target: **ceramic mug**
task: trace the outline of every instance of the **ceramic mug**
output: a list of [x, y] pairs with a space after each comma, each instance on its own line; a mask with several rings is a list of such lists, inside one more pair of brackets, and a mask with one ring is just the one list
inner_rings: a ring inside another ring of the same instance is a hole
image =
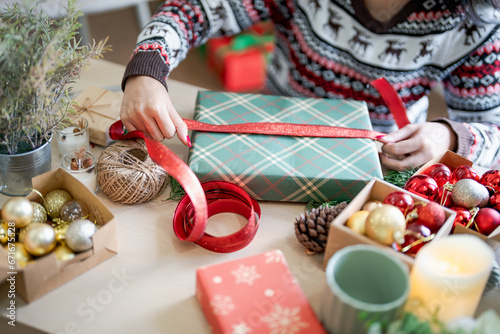
[[379, 247], [371, 245], [356, 245], [343, 248], [335, 253], [328, 262], [326, 270], [326, 285], [319, 316], [326, 330], [332, 334], [365, 333], [370, 325], [374, 323], [385, 324], [402, 315], [409, 292], [409, 269], [400, 259]]

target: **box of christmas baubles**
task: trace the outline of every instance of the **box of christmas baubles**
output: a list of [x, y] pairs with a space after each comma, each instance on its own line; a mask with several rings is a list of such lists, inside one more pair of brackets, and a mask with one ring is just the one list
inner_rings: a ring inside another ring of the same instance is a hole
[[452, 228], [456, 213], [448, 208], [444, 207], [433, 201], [380, 179], [374, 178], [363, 189], [341, 212], [332, 222], [329, 229], [327, 244], [325, 250], [324, 267], [335, 252], [349, 245], [362, 244], [369, 244], [379, 246], [394, 254], [410, 267], [412, 267], [416, 253], [425, 244], [449, 234]]
[[117, 253], [117, 239], [115, 218], [100, 200], [83, 184], [64, 170], [58, 169], [33, 178], [33, 191], [26, 197], [12, 197], [5, 201], [1, 209], [0, 241], [4, 247], [0, 247], [0, 257], [5, 260], [0, 261], [0, 282], [15, 282], [15, 293], [28, 302], [34, 301], [44, 295], [109, 258]]
[[500, 241], [500, 170], [474, 167], [472, 162], [452, 152], [448, 151], [424, 164], [407, 182], [405, 187], [411, 191], [421, 192], [443, 206], [449, 208], [457, 213], [452, 229], [452, 233], [468, 233], [473, 234], [483, 239], [491, 238]]

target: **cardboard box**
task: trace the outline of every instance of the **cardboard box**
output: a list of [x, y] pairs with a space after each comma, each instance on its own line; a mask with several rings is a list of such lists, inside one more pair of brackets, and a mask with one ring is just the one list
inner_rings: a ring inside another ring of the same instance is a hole
[[112, 141], [109, 137], [109, 127], [120, 118], [120, 111], [122, 98], [123, 94], [120, 92], [116, 92], [93, 86], [86, 89], [76, 97], [73, 99], [73, 106], [78, 114], [84, 117], [89, 122], [89, 136], [90, 142], [102, 146], [108, 146]]
[[275, 250], [268, 252], [220, 264], [205, 267], [197, 269], [196, 296], [208, 322], [214, 334], [227, 333], [305, 333], [326, 333], [315, 314], [302, 290], [293, 276], [281, 251]]
[[[408, 194], [413, 197], [415, 202], [419, 201], [428, 202], [430, 201], [380, 179], [375, 178], [364, 188], [332, 222], [330, 228], [324, 258], [324, 268], [325, 268], [331, 256], [337, 251], [349, 245], [362, 244], [367, 244], [379, 246], [392, 252], [411, 268], [414, 262], [414, 258], [403, 253], [395, 251], [390, 247], [377, 242], [364, 235], [360, 235], [345, 225], [350, 216], [361, 209], [365, 203], [371, 200], [377, 200], [382, 201], [389, 194], [395, 191], [400, 191]], [[444, 224], [436, 234], [432, 242], [444, 236], [449, 235], [456, 215], [454, 211], [443, 207], [446, 219]]]
[[[253, 134], [236, 134], [201, 132], [193, 132], [193, 144], [188, 159], [189, 166], [201, 181], [222, 180], [235, 183], [242, 187], [253, 197], [258, 200], [296, 202], [308, 202], [313, 201], [321, 203], [333, 200], [351, 200], [374, 177], [383, 177], [375, 141], [368, 139], [274, 136]], [[199, 91], [194, 120], [214, 124], [235, 124], [251, 122], [278, 122], [326, 125], [371, 130], [371, 125], [366, 104], [360, 101], [329, 99], [320, 99], [251, 94], [245, 94]]]
[[447, 165], [452, 171], [457, 167], [462, 165], [473, 166], [473, 162], [451, 151], [446, 151], [430, 160], [425, 164], [417, 170], [416, 174], [421, 174], [429, 167], [437, 163], [441, 163]]
[[[73, 197], [86, 203], [90, 212], [90, 220], [95, 221], [99, 228], [93, 237], [93, 249], [77, 254], [75, 258], [64, 262], [56, 260], [56, 255], [52, 252], [29, 263], [22, 269], [19, 265], [12, 271], [7, 262], [7, 251], [0, 246], [0, 258], [5, 260], [0, 261], [0, 281], [3, 282], [14, 273], [17, 273], [15, 278], [16, 292], [28, 303], [39, 298], [63, 284], [99, 264], [117, 253], [117, 244], [116, 223], [113, 215], [92, 192], [74, 177], [62, 169], [57, 169], [33, 178], [33, 187], [44, 195], [50, 191], [60, 189], [68, 191]], [[33, 201], [40, 202], [40, 197], [33, 191], [27, 198]]]

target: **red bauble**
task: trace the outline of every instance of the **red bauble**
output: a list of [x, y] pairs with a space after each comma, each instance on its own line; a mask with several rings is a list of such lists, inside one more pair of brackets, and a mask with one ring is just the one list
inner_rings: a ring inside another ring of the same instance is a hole
[[[431, 231], [425, 226], [421, 224], [415, 223], [411, 223], [407, 225], [404, 239], [404, 243], [400, 245], [402, 251], [409, 255], [414, 257], [417, 253], [428, 241], [422, 241], [423, 240], [431, 235]], [[414, 243], [416, 244], [410, 247], [408, 247]], [[421, 240], [421, 242], [416, 241]]]
[[497, 191], [490, 197], [489, 202], [489, 206], [500, 212], [500, 191]]
[[472, 214], [471, 213], [468, 209], [461, 207], [451, 207], [450, 209], [456, 212], [456, 217], [453, 224], [453, 230], [457, 224], [459, 224], [465, 227], [468, 225], [472, 218]]
[[404, 214], [405, 214], [407, 210], [411, 210], [414, 204], [413, 198], [408, 194], [404, 193], [405, 192], [395, 191], [397, 192], [393, 192], [386, 196], [383, 202], [385, 204], [389, 204], [395, 206]]
[[458, 181], [462, 179], [473, 179], [478, 182], [479, 182], [480, 178], [479, 175], [476, 170], [471, 167], [471, 166], [466, 165], [462, 165], [457, 167], [456, 168], [452, 174], [455, 181]]
[[490, 208], [481, 208], [477, 214], [474, 220], [476, 226], [479, 232], [485, 235], [491, 234], [500, 224], [500, 213], [494, 209]]
[[430, 200], [433, 200], [437, 192], [438, 188], [436, 181], [429, 176], [421, 174], [416, 174], [418, 175], [414, 175], [408, 179], [404, 187], [404, 189]]
[[438, 190], [434, 199], [433, 200], [439, 204], [448, 208], [454, 205], [453, 201], [451, 197], [451, 191], [445, 189], [444, 186], [439, 186]]
[[418, 223], [423, 225], [430, 229], [434, 233], [438, 231], [445, 222], [445, 213], [442, 207], [438, 203], [434, 202], [416, 202], [413, 209], [409, 211], [406, 215], [406, 219], [407, 223]]
[[437, 163], [432, 165], [425, 170], [422, 174], [428, 175], [429, 176], [435, 180], [438, 185], [438, 186], [442, 186], [450, 181], [452, 177], [452, 173], [450, 169], [447, 165], [441, 163]]
[[480, 183], [487, 187], [490, 192], [490, 194], [497, 192], [500, 190], [500, 170], [490, 170], [485, 172], [482, 176], [480, 180]]

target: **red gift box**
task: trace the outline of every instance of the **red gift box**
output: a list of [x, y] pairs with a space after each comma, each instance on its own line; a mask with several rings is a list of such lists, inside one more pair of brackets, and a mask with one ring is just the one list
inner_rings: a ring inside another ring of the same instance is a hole
[[266, 70], [268, 58], [274, 49], [274, 38], [272, 32], [272, 26], [268, 23], [262, 23], [262, 24], [254, 26], [239, 35], [230, 37], [223, 37], [211, 39], [207, 42], [207, 58], [209, 66], [219, 75], [226, 90], [236, 92], [246, 92], [263, 88], [266, 80]]
[[209, 323], [214, 333], [289, 333], [293, 334], [306, 333], [326, 333], [310, 305], [306, 297], [291, 272], [281, 251], [275, 250], [257, 255], [216, 265], [204, 267], [197, 270], [196, 296]]

